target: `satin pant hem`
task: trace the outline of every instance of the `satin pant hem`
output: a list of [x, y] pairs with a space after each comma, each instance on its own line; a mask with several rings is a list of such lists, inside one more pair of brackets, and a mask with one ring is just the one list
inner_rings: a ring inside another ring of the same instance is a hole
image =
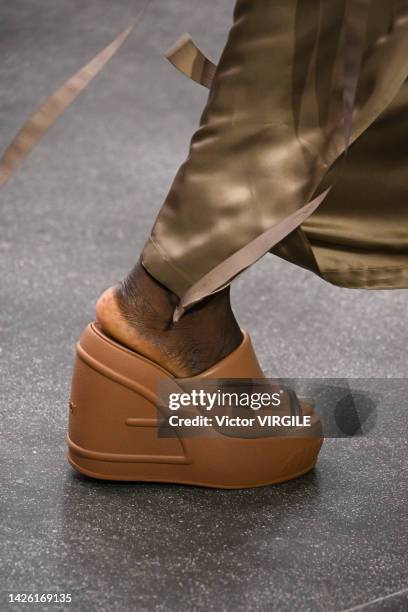
[[[330, 284], [344, 288], [377, 290], [386, 289], [408, 289], [408, 254], [406, 265], [393, 266], [389, 265], [375, 267], [363, 266], [358, 268], [348, 267], [340, 269], [331, 268], [325, 270], [320, 261], [319, 263], [320, 272], [319, 276]], [[142, 253], [142, 265], [156, 280], [180, 297], [184, 294], [194, 281], [172, 261], [169, 255], [164, 252], [150, 237]]]

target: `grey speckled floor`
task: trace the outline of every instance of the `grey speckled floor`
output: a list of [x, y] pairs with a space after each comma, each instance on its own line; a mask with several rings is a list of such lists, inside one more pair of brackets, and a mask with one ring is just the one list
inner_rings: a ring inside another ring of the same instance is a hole
[[[1, 193], [1, 272], [2, 517], [1, 594], [0, 609], [8, 609], [7, 592], [72, 592], [73, 604], [58, 609], [90, 610], [187, 611], [194, 610], [331, 611], [350, 610], [396, 611], [408, 609], [407, 477], [406, 358], [408, 334], [407, 291], [367, 292], [335, 288], [304, 271], [268, 257], [235, 284], [234, 299], [242, 324], [250, 329], [266, 372], [289, 377], [400, 377], [393, 389], [399, 392], [380, 415], [375, 435], [326, 442], [317, 469], [306, 477], [281, 486], [238, 492], [222, 492], [173, 486], [94, 483], [74, 474], [65, 462], [66, 411], [74, 344], [83, 326], [93, 317], [93, 304], [100, 291], [123, 276], [137, 255], [178, 165], [185, 155], [188, 143], [207, 93], [174, 71], [160, 55], [183, 31], [190, 31], [209, 55], [217, 59], [229, 24], [233, 0], [154, 0], [141, 26], [115, 58], [46, 137]], [[0, 134], [3, 147], [40, 101], [124, 28], [142, 3], [137, 0], [29, 0], [2, 0], [0, 11]]]

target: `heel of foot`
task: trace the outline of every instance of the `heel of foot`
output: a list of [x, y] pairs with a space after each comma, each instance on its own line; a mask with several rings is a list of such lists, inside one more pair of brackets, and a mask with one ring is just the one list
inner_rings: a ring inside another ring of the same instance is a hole
[[96, 319], [104, 331], [119, 341], [126, 343], [128, 337], [130, 332], [129, 325], [122, 316], [117, 300], [115, 287], [109, 287], [99, 298], [96, 304]]

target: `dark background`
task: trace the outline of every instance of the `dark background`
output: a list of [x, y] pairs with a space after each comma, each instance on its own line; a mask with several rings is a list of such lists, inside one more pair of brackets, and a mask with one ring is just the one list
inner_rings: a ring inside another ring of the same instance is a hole
[[[187, 30], [211, 59], [217, 60], [231, 21], [234, 0], [153, 0], [142, 22], [119, 53], [44, 138], [0, 194], [1, 326], [2, 464], [2, 590], [0, 609], [7, 609], [7, 592], [72, 592], [71, 610], [176, 610], [255, 610], [276, 611], [406, 610], [408, 581], [407, 556], [407, 380], [407, 292], [349, 290], [333, 287], [301, 269], [268, 255], [234, 284], [233, 298], [242, 326], [249, 330], [268, 376], [396, 378], [393, 399], [385, 398], [375, 432], [364, 438], [326, 441], [316, 471], [291, 483], [262, 489], [231, 492], [173, 486], [116, 484], [89, 481], [73, 473], [65, 461], [66, 414], [74, 346], [83, 327], [94, 317], [94, 303], [101, 291], [121, 279], [135, 261], [176, 170], [183, 159], [206, 98], [206, 90], [182, 77], [163, 57], [164, 51]], [[137, 0], [2, 0], [0, 7], [0, 145], [3, 149], [39, 103], [124, 29], [143, 4]]]

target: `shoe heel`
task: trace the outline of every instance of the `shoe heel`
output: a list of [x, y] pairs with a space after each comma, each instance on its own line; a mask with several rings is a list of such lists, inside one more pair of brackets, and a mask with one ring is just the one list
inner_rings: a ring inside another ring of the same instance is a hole
[[[132, 370], [133, 380], [118, 372], [110, 366], [97, 343], [89, 341], [89, 337], [84, 337], [78, 344], [72, 381], [71, 396], [69, 405], [68, 459], [72, 466], [82, 473], [96, 478], [122, 480], [145, 480], [165, 477], [164, 468], [189, 463], [183, 443], [179, 438], [159, 438], [157, 434], [157, 411], [154, 394], [147, 385], [137, 381], [143, 381], [146, 376], [146, 362], [133, 356]], [[139, 364], [140, 372], [136, 371]]]

